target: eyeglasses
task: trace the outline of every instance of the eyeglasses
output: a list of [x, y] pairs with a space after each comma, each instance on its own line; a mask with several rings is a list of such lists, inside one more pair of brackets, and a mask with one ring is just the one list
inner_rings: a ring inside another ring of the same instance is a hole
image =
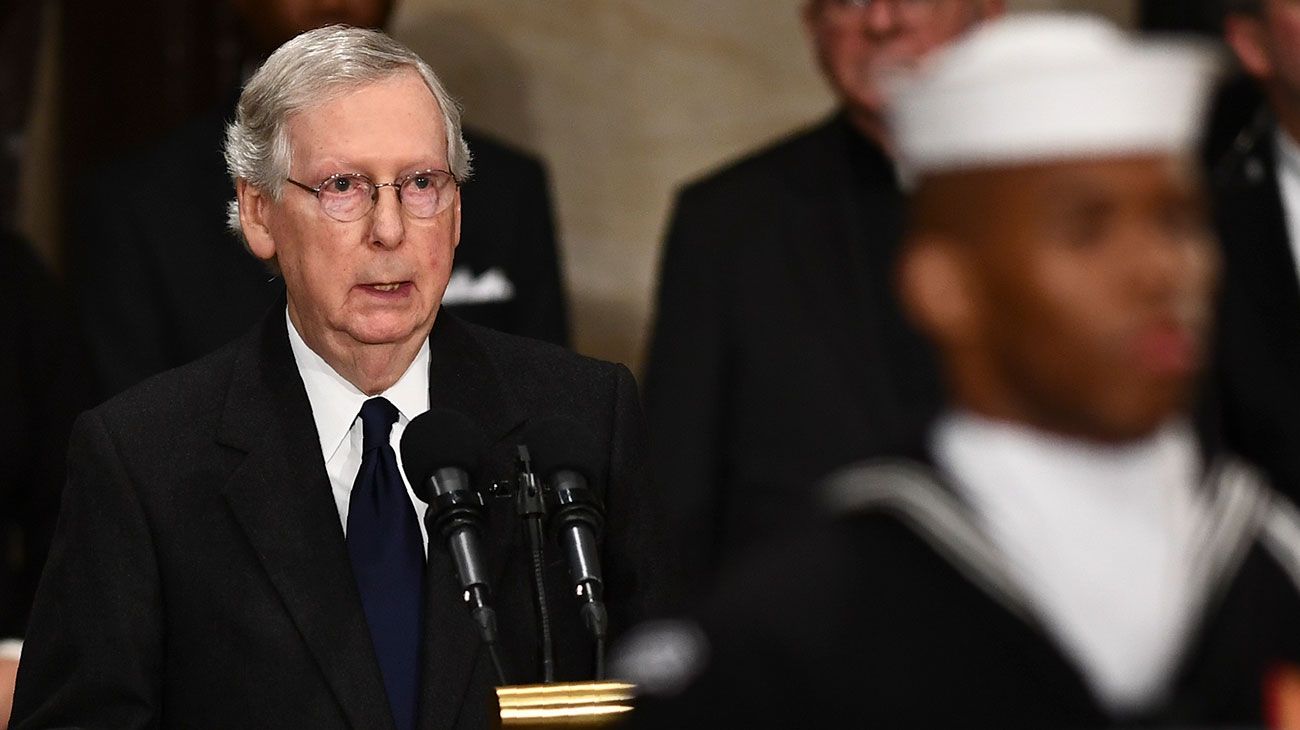
[[414, 218], [425, 219], [435, 217], [449, 207], [454, 199], [459, 182], [451, 173], [441, 170], [426, 170], [403, 176], [389, 183], [376, 183], [361, 173], [342, 173], [329, 176], [315, 188], [287, 177], [288, 182], [316, 196], [323, 210], [330, 218], [342, 222], [353, 222], [365, 216], [375, 207], [380, 188], [393, 187], [403, 210]]

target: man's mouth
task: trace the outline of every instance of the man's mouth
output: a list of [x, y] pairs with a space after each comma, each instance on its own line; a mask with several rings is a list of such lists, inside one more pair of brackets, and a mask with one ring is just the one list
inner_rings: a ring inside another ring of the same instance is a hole
[[1140, 330], [1134, 338], [1135, 353], [1141, 366], [1149, 372], [1160, 375], [1186, 375], [1196, 370], [1199, 365], [1200, 355], [1197, 336], [1192, 328], [1166, 321], [1152, 324]]
[[380, 282], [361, 284], [360, 288], [375, 294], [391, 295], [400, 293], [410, 286], [410, 281], [397, 281], [395, 282]]

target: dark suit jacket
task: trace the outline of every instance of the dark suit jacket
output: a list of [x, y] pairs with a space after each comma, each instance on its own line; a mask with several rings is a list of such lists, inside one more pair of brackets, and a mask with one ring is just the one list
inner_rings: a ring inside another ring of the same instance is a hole
[[645, 382], [645, 394], [658, 488], [672, 503], [677, 540], [696, 568], [695, 587], [700, 588], [718, 563], [771, 536], [807, 498], [806, 486], [837, 466], [880, 453], [906, 440], [937, 410], [939, 387], [932, 356], [901, 315], [892, 288], [894, 260], [902, 229], [904, 201], [888, 159], [838, 116], [687, 187], [678, 199], [661, 264], [658, 305]]
[[[284, 286], [226, 229], [226, 207], [235, 194], [221, 152], [225, 124], [234, 111], [223, 106], [181, 128], [154, 147], [109, 166], [93, 177], [113, 180], [111, 196], [89, 195], [78, 203], [80, 210], [69, 258], [78, 309], [104, 397], [115, 394], [146, 377], [189, 362], [240, 336], [281, 294]], [[507, 301], [447, 306], [467, 320], [507, 332], [567, 345], [567, 318], [545, 172], [538, 161], [481, 135], [466, 132], [476, 173], [462, 189], [462, 241], [456, 252], [455, 269], [479, 275], [496, 267], [514, 284], [515, 296]]]
[[25, 242], [0, 230], [0, 330], [5, 340], [0, 349], [0, 637], [21, 636], [53, 532], [64, 475], [64, 464], [69, 432], [77, 413], [88, 404], [89, 394], [85, 386], [84, 360], [72, 332], [62, 291]]
[[1278, 489], [1292, 498], [1300, 497], [1300, 281], [1286, 226], [1274, 156], [1273, 123], [1263, 118], [1240, 136], [1233, 150], [1214, 172], [1213, 185], [1215, 216], [1223, 252], [1222, 298], [1212, 397], [1221, 415], [1223, 435], [1229, 447], [1266, 469]]
[[[54, 727], [385, 728], [392, 722], [305, 392], [287, 340], [283, 309], [275, 309], [252, 333], [196, 363], [158, 376], [83, 415], [74, 431], [68, 483], [53, 551], [38, 594], [19, 677], [14, 716], [19, 730]], [[602, 493], [609, 521], [603, 551], [612, 626], [620, 630], [639, 618], [657, 593], [654, 517], [645, 485], [644, 433], [633, 379], [624, 368], [576, 356], [557, 347], [468, 325], [442, 314], [431, 337], [431, 401], [475, 417], [493, 442], [481, 481], [509, 478], [516, 441], [529, 420], [556, 415], [580, 419], [609, 446]], [[451, 561], [435, 540], [429, 555], [420, 728], [484, 728], [493, 673], [453, 576]], [[486, 545], [509, 681], [537, 681], [535, 625], [527, 557], [510, 500], [492, 502]], [[553, 547], [547, 569], [559, 679], [590, 678], [592, 658], [562, 557]]]

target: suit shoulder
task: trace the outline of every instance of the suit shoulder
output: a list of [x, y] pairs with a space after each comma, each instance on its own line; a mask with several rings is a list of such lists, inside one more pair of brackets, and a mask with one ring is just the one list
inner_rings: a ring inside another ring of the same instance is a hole
[[464, 136], [470, 148], [472, 160], [477, 171], [480, 166], [495, 175], [519, 174], [525, 172], [532, 174], [540, 174], [544, 166], [538, 157], [511, 144], [476, 130], [465, 129]]
[[589, 382], [593, 379], [606, 378], [617, 372], [627, 370], [624, 366], [582, 355], [550, 342], [503, 332], [460, 320], [457, 325], [465, 328], [469, 333], [508, 376], [535, 379], [539, 378], [562, 381]]
[[827, 147], [836, 131], [838, 120], [833, 119], [796, 131], [728, 163], [686, 184], [679, 195], [683, 200], [721, 197], [747, 193], [755, 184], [783, 177], [814, 163], [814, 158]]
[[171, 429], [217, 418], [228, 390], [234, 365], [246, 338], [240, 338], [213, 352], [188, 364], [154, 375], [110, 398], [91, 410], [112, 428], [161, 434]]

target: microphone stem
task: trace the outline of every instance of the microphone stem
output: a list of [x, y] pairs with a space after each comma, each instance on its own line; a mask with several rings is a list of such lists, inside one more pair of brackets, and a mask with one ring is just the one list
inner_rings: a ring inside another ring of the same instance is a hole
[[535, 591], [541, 634], [541, 658], [544, 683], [552, 683], [554, 679], [554, 666], [553, 643], [544, 578], [543, 534], [540, 516], [530, 516], [525, 518], [529, 539]]
[[494, 642], [488, 645], [489, 655], [493, 665], [500, 686], [504, 686], [508, 685], [505, 675], [502, 662], [498, 651], [497, 644]]
[[532, 469], [530, 456], [527, 446], [520, 444], [517, 448], [516, 470], [517, 492], [516, 511], [523, 519], [531, 553], [532, 573], [538, 620], [541, 631], [541, 658], [543, 683], [554, 683], [554, 655], [548, 604], [544, 579], [543, 517], [545, 513], [545, 502], [537, 479]]
[[501, 687], [508, 684], [503, 666], [498, 651], [498, 631], [495, 611], [490, 606], [488, 600], [488, 593], [485, 587], [480, 585], [475, 585], [466, 589], [464, 596], [473, 618], [479, 629], [482, 642], [487, 648]]
[[603, 600], [603, 586], [597, 581], [592, 580], [579, 583], [578, 594], [584, 601], [580, 611], [584, 623], [590, 632], [594, 641], [595, 679], [599, 681], [605, 678], [606, 639], [608, 628], [607, 612]]

